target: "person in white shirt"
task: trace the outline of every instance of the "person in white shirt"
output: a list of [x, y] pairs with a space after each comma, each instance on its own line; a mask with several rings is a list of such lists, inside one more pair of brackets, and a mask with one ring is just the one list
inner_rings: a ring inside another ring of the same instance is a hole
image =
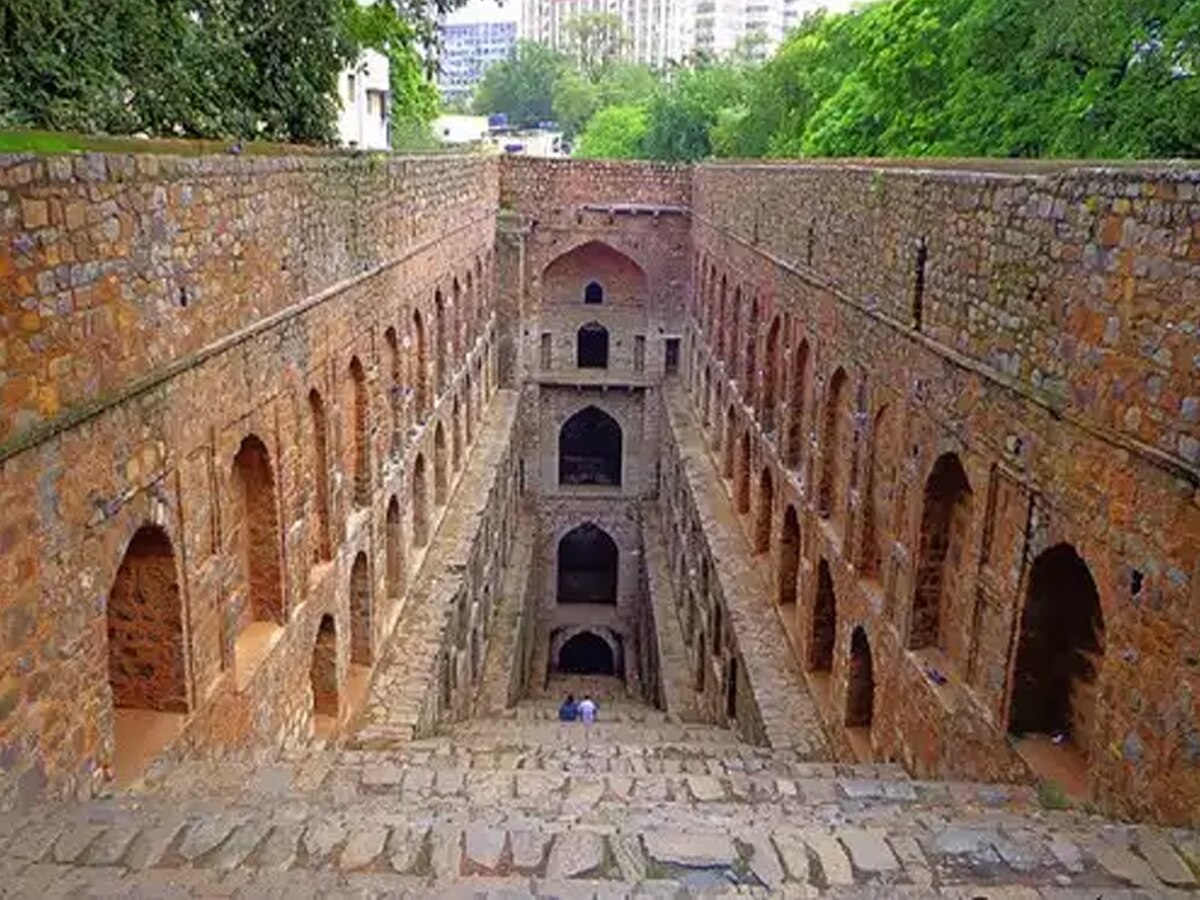
[[578, 704], [578, 712], [585, 726], [591, 725], [595, 720], [598, 708], [597, 704], [588, 696], [585, 695], [584, 699]]

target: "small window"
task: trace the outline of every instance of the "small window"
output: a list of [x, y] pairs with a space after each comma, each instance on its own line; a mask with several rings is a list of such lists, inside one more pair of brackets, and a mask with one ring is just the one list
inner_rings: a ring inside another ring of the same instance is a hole
[[347, 99], [352, 102], [356, 99], [356, 76], [353, 74], [348, 74], [347, 79]]
[[547, 370], [551, 368], [551, 333], [547, 332], [543, 332], [540, 337], [540, 366], [543, 370]]
[[634, 346], [634, 368], [635, 372], [643, 372], [645, 368], [645, 352], [646, 340], [644, 336], [636, 334]]
[[584, 300], [585, 304], [601, 304], [603, 301], [603, 288], [598, 282], [592, 281], [586, 286], [584, 294]]

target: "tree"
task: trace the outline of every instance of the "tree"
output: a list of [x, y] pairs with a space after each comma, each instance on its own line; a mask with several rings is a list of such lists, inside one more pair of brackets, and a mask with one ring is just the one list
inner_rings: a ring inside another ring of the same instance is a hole
[[598, 81], [606, 69], [620, 58], [627, 43], [627, 37], [622, 19], [616, 13], [600, 12], [586, 12], [571, 17], [564, 25], [570, 55], [581, 73], [594, 83]]
[[643, 146], [650, 158], [673, 161], [692, 161], [709, 157], [713, 150], [710, 133], [724, 111], [744, 104], [748, 84], [746, 67], [733, 62], [707, 64], [679, 72], [655, 94], [648, 107], [648, 125]]
[[643, 156], [642, 145], [647, 129], [647, 113], [639, 106], [610, 106], [598, 112], [591, 118], [579, 139], [575, 155], [582, 158], [617, 158], [628, 159]]
[[553, 117], [553, 87], [566, 62], [561, 55], [545, 45], [527, 41], [518, 41], [508, 58], [490, 66], [477, 88], [474, 105], [477, 112], [486, 114], [505, 113], [513, 125], [529, 127]]
[[554, 118], [567, 136], [575, 136], [602, 103], [598, 86], [593, 83], [576, 70], [568, 68], [563, 70], [554, 83], [552, 90], [552, 107]]

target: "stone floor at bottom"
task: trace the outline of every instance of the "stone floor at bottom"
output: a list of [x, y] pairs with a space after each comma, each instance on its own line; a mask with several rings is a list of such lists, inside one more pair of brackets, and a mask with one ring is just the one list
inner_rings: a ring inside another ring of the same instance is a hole
[[1077, 811], [1043, 809], [1027, 787], [915, 781], [893, 766], [818, 763], [789, 752], [742, 744], [728, 730], [679, 722], [633, 703], [608, 703], [595, 726], [556, 722], [550, 702], [526, 702], [498, 717], [461, 723], [432, 738], [368, 750], [319, 749], [262, 764], [194, 761], [162, 770], [126, 791], [79, 805], [48, 807], [0, 820], [0, 896], [244, 897], [415, 896], [671, 897], [719, 894], [797, 897], [1113, 898], [1187, 895], [1197, 890], [1200, 836], [1195, 832], [1109, 822]]

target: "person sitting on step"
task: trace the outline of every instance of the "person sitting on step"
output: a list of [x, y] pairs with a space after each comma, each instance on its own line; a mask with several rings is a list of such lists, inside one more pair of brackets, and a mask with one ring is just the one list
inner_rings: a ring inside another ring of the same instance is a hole
[[578, 716], [579, 708], [572, 694], [568, 694], [566, 698], [559, 707], [558, 716], [560, 721], [575, 721]]

